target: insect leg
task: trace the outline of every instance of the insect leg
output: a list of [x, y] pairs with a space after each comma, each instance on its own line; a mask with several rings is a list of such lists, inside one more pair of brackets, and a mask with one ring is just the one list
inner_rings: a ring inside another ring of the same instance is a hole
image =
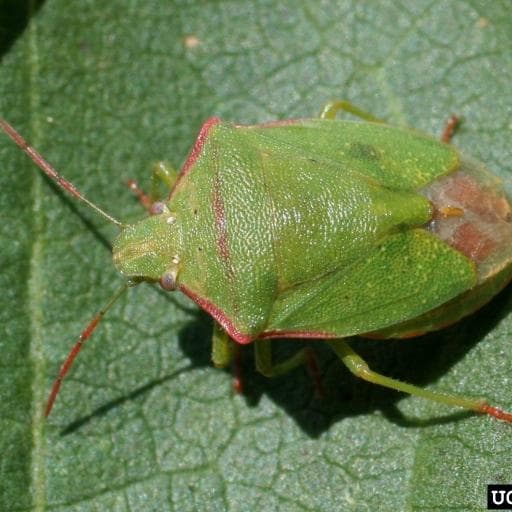
[[212, 360], [214, 365], [218, 368], [224, 368], [231, 364], [233, 368], [233, 372], [234, 376], [233, 385], [234, 390], [238, 393], [243, 393], [243, 377], [242, 372], [240, 346], [233, 341], [220, 325], [216, 322], [214, 322], [212, 341]]
[[444, 129], [441, 136], [441, 141], [445, 143], [450, 143], [461, 121], [460, 118], [455, 115], [451, 115], [446, 122]]
[[392, 389], [448, 405], [457, 406], [466, 409], [481, 413], [486, 413], [499, 419], [512, 422], [512, 414], [491, 406], [487, 404], [485, 400], [470, 398], [438, 391], [428, 390], [394, 379], [385, 376], [375, 372], [369, 368], [368, 364], [353, 350], [345, 340], [328, 340], [327, 343], [331, 346], [342, 361], [353, 374], [367, 381]]
[[148, 196], [135, 180], [128, 180], [127, 183], [130, 189], [137, 197], [142, 206], [151, 214], [155, 213], [153, 205], [160, 200], [162, 196], [160, 192], [160, 184], [163, 183], [168, 190], [166, 195], [167, 197], [177, 181], [178, 173], [168, 162], [163, 161], [159, 161], [154, 164], [152, 168], [151, 187], [151, 191]]
[[167, 162], [165, 161], [158, 161], [153, 165], [151, 191], [150, 198], [154, 202], [160, 199], [159, 186], [163, 183], [167, 190], [167, 196], [173, 188], [177, 180], [178, 175], [178, 171]]
[[381, 123], [385, 123], [385, 121], [372, 115], [372, 114], [360, 109], [348, 101], [342, 100], [336, 100], [330, 102], [326, 104], [321, 113], [319, 118], [326, 119], [335, 119], [338, 112], [343, 111], [349, 113], [366, 121], [373, 122]]
[[231, 364], [233, 357], [233, 342], [228, 335], [217, 322], [214, 322], [212, 341], [212, 360], [214, 365], [218, 368], [224, 368]]
[[270, 378], [279, 376], [292, 370], [301, 365], [305, 365], [314, 381], [317, 396], [323, 397], [325, 394], [316, 357], [313, 350], [309, 347], [305, 347], [297, 352], [289, 358], [279, 363], [275, 364], [272, 362], [271, 345], [268, 340], [258, 340], [254, 342], [255, 348], [255, 358], [257, 370], [265, 376]]
[[271, 343], [268, 341], [259, 340], [255, 342], [255, 358], [257, 370], [265, 376], [270, 378], [278, 376], [286, 373], [301, 365], [306, 364], [308, 360], [308, 353], [312, 350], [309, 348], [304, 348], [295, 353], [294, 355], [282, 362], [275, 364], [272, 362]]

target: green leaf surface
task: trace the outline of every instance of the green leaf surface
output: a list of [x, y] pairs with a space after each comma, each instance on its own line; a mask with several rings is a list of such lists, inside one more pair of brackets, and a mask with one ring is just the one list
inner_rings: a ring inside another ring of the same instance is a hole
[[[114, 306], [79, 357], [47, 422], [43, 418], [43, 405], [62, 360], [81, 331], [122, 282], [112, 265], [108, 246], [117, 230], [42, 178], [27, 157], [2, 135], [0, 141], [0, 510], [275, 511], [343, 511], [482, 510], [486, 504], [486, 483], [512, 482], [512, 426], [367, 385], [352, 378], [321, 342], [315, 342], [328, 391], [325, 400], [315, 400], [313, 385], [302, 368], [272, 381], [255, 374], [251, 350], [243, 351], [246, 395], [232, 393], [230, 372], [214, 369], [210, 362], [211, 321], [188, 300], [146, 285], [133, 289]], [[144, 215], [123, 182], [132, 177], [148, 188], [151, 162], [163, 158], [180, 167], [204, 120], [213, 115], [243, 123], [316, 116], [325, 102], [334, 98], [348, 99], [388, 121], [437, 134], [452, 111], [466, 118], [456, 142], [465, 151], [482, 160], [512, 186], [510, 147], [512, 131], [512, 20], [509, 0], [385, 0], [363, 2], [356, 0], [99, 1], [0, 1], [0, 111], [70, 180], [92, 200], [125, 222]], [[378, 371], [424, 386], [486, 397], [493, 403], [512, 410], [510, 340], [512, 336], [511, 291], [506, 290], [482, 311], [445, 331], [419, 339], [395, 342], [361, 340], [355, 345]], [[276, 341], [278, 358], [296, 349], [298, 342]]]

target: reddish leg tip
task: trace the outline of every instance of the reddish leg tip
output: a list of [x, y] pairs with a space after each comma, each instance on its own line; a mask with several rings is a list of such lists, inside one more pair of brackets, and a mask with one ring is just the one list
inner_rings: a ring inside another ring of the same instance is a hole
[[512, 413], [503, 410], [496, 407], [491, 406], [487, 403], [483, 403], [481, 407], [478, 410], [478, 412], [485, 413], [498, 419], [512, 423]]
[[132, 179], [128, 179], [126, 183], [129, 188], [136, 196], [141, 204], [147, 211], [151, 213], [152, 201], [150, 197], [141, 189], [136, 181]]
[[307, 367], [310, 374], [313, 380], [314, 385], [315, 389], [315, 398], [322, 400], [326, 397], [326, 392], [323, 383], [322, 378], [317, 359], [313, 350], [309, 348], [306, 353], [307, 363]]
[[244, 388], [242, 379], [236, 377], [234, 378], [233, 379], [233, 389], [235, 393], [239, 394], [243, 394], [244, 390]]
[[242, 357], [240, 347], [239, 345], [234, 345], [234, 355], [232, 363], [234, 376], [233, 381], [233, 390], [238, 394], [244, 394], [244, 384], [242, 364]]
[[441, 138], [442, 142], [446, 143], [450, 143], [457, 128], [460, 123], [460, 118], [455, 115], [451, 115], [447, 121]]

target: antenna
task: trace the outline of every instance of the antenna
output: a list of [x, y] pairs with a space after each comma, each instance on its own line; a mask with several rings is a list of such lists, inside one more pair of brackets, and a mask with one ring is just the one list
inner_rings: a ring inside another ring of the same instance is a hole
[[59, 373], [53, 384], [52, 389], [47, 402], [45, 410], [45, 417], [48, 417], [52, 409], [60, 389], [63, 380], [70, 369], [74, 361], [84, 344], [91, 335], [106, 313], [123, 293], [130, 287], [135, 284], [129, 281], [122, 286], [118, 291], [116, 291], [104, 308], [99, 311], [90, 322], [82, 333], [77, 341], [69, 352], [67, 357], [60, 368]]
[[122, 223], [93, 203], [77, 190], [75, 186], [60, 175], [51, 164], [50, 164], [38, 153], [36, 149], [29, 145], [25, 140], [7, 121], [0, 117], [0, 127], [35, 163], [47, 176], [63, 189], [86, 204], [106, 219], [122, 228]]

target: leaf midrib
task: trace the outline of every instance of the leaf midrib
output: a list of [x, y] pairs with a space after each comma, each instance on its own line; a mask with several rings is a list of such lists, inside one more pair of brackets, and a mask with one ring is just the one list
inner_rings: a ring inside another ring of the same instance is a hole
[[[32, 401], [31, 420], [32, 442], [30, 472], [33, 505], [35, 512], [44, 511], [46, 507], [45, 441], [43, 430], [45, 421], [42, 407], [45, 384], [45, 367], [43, 349], [43, 334], [42, 292], [44, 288], [44, 284], [41, 274], [43, 243], [41, 235], [43, 227], [42, 208], [42, 181], [39, 177], [33, 180], [31, 192], [33, 242], [30, 255], [28, 286], [28, 308], [30, 312], [30, 340], [29, 355], [32, 368]], [[27, 28], [28, 40], [25, 50], [29, 81], [27, 89], [29, 112], [39, 112], [40, 99], [37, 87], [39, 71], [38, 34], [36, 20], [32, 17], [35, 2], [31, 1], [29, 8], [29, 18], [32, 18]], [[36, 116], [30, 119], [30, 131], [33, 135], [34, 144], [41, 140], [41, 127]]]

